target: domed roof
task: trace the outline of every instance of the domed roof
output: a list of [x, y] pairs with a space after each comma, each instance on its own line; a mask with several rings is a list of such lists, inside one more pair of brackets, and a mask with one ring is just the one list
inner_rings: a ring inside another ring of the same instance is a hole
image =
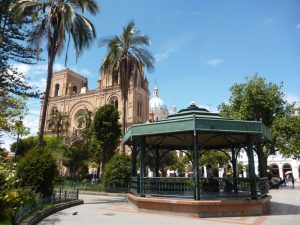
[[149, 102], [150, 110], [157, 109], [165, 109], [166, 107], [166, 106], [163, 100], [159, 98], [157, 85], [155, 84], [153, 95], [150, 100]]

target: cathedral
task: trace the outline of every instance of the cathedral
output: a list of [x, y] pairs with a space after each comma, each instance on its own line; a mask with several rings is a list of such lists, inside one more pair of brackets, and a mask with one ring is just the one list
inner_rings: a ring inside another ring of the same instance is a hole
[[[54, 73], [52, 78], [50, 94], [46, 117], [45, 133], [51, 134], [48, 123], [48, 122], [52, 114], [58, 111], [65, 113], [70, 117], [70, 124], [67, 131], [68, 136], [72, 139], [69, 141], [73, 144], [80, 133], [80, 131], [85, 128], [79, 123], [79, 119], [87, 110], [93, 112], [105, 104], [112, 104], [117, 108], [120, 113], [120, 122], [121, 124], [122, 112], [122, 99], [118, 76], [113, 77], [110, 75], [100, 75], [96, 89], [92, 90], [88, 90], [88, 82], [87, 78], [67, 68], [61, 71]], [[136, 87], [131, 80], [128, 96], [127, 109], [126, 127], [130, 127], [132, 124], [143, 123], [150, 121], [156, 121], [164, 119], [168, 116], [168, 110], [163, 101], [159, 98], [157, 85], [155, 84], [152, 98], [150, 99], [150, 93], [148, 87], [149, 84], [147, 78], [145, 78], [144, 74], [139, 74]]]

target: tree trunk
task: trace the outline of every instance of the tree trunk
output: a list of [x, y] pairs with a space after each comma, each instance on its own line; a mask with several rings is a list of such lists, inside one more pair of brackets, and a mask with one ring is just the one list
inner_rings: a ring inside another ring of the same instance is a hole
[[259, 168], [259, 177], [267, 177], [267, 162], [268, 156], [265, 155], [267, 154], [264, 154], [262, 147], [259, 143], [257, 146], [257, 153], [259, 165], [258, 164]]
[[[126, 99], [123, 95], [123, 105], [122, 120], [122, 138], [125, 134], [126, 124]], [[121, 141], [121, 149], [122, 153], [125, 153], [125, 147], [123, 143], [123, 141]]]
[[97, 172], [96, 176], [99, 180], [100, 176], [100, 161], [97, 165]]
[[104, 177], [105, 168], [106, 162], [105, 160], [102, 160], [101, 165], [101, 177]]
[[48, 103], [50, 92], [52, 77], [53, 71], [53, 67], [55, 56], [54, 50], [48, 53], [48, 69], [47, 82], [45, 94], [43, 104], [41, 120], [38, 141], [39, 139], [39, 145], [42, 145], [44, 133], [46, 116], [47, 111]]

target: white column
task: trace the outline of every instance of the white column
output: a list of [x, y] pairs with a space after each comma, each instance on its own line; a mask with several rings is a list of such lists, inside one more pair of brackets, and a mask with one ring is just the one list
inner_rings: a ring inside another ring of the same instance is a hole
[[279, 174], [281, 178], [284, 178], [283, 173], [282, 167], [282, 163], [279, 163]]

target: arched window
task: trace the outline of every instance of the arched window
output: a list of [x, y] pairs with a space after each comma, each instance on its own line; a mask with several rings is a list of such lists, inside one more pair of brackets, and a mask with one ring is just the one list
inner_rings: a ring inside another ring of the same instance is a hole
[[55, 86], [55, 90], [54, 94], [55, 98], [57, 96], [59, 96], [59, 86], [58, 82]]
[[55, 107], [54, 106], [51, 110], [50, 116], [51, 114], [51, 116], [57, 113], [58, 111], [59, 110]]
[[142, 102], [140, 102], [140, 106], [139, 113], [140, 113], [139, 115], [141, 118], [142, 114]]
[[73, 86], [73, 91], [72, 89], [73, 94], [76, 94], [77, 92], [77, 86]]
[[118, 85], [118, 74], [114, 74], [116, 75], [113, 75], [113, 80], [112, 84], [114, 85]]
[[285, 163], [282, 168], [283, 170], [283, 175], [285, 178], [285, 173], [288, 171], [292, 171], [292, 168], [290, 164], [289, 163]]
[[280, 176], [279, 173], [279, 168], [277, 164], [271, 164], [270, 167], [271, 172], [272, 172], [275, 177], [279, 177]]
[[137, 103], [137, 114], [140, 118], [142, 115], [142, 103], [143, 102], [139, 101]]
[[115, 99], [115, 98], [111, 100], [110, 103], [110, 104], [114, 105], [117, 110], [118, 110], [118, 99]]

